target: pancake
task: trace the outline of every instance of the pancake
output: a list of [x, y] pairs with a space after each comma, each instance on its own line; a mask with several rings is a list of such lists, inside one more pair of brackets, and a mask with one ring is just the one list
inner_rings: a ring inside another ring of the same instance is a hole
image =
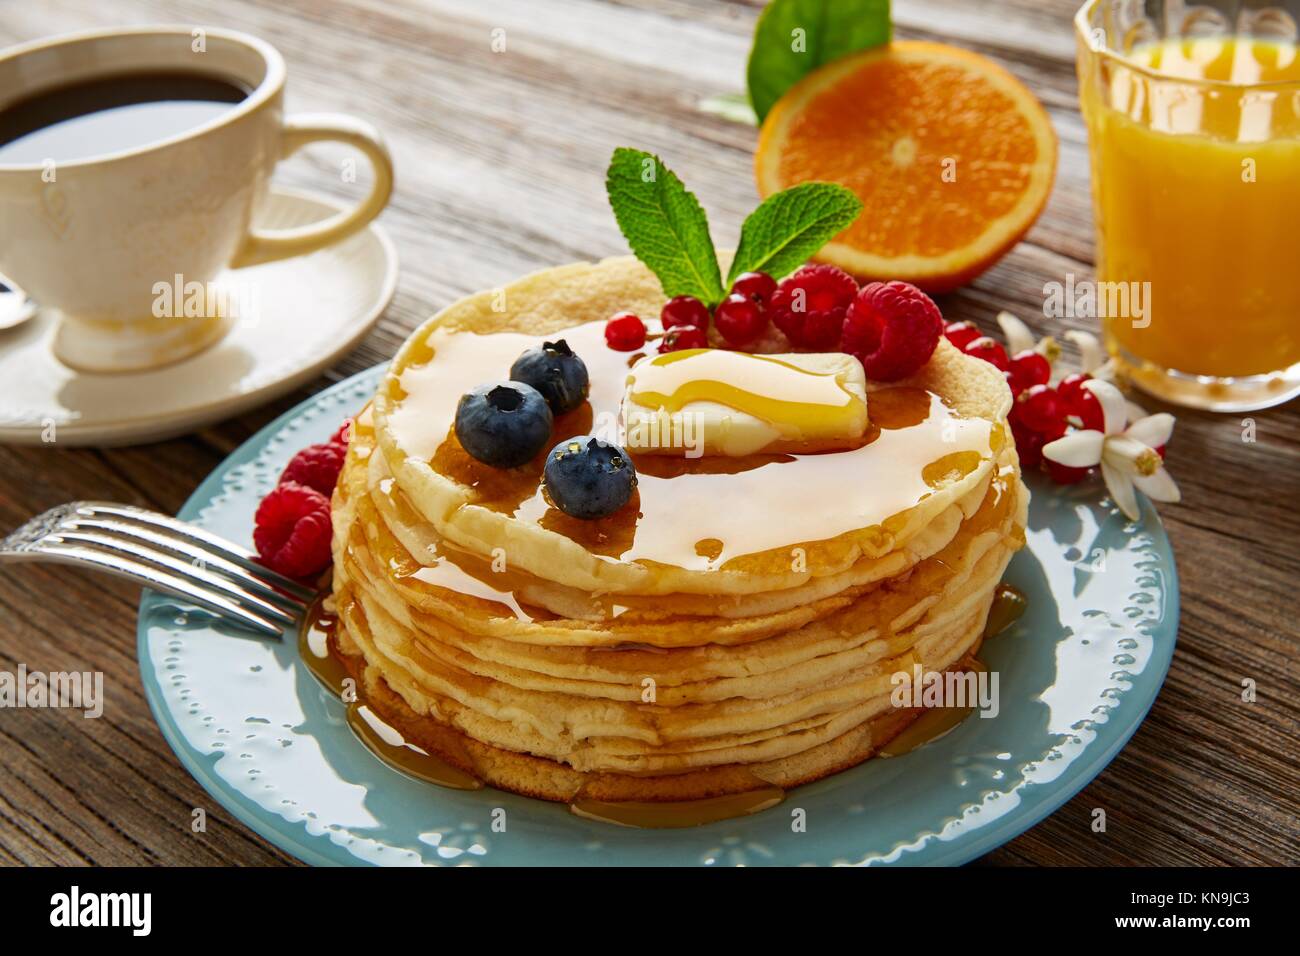
[[[367, 706], [409, 742], [494, 786], [552, 800], [679, 801], [799, 785], [867, 759], [918, 715], [892, 701], [901, 674], [971, 668], [1005, 564], [1023, 543], [1028, 498], [1006, 422], [1011, 397], [1000, 371], [941, 342], [927, 365], [905, 382], [867, 383], [869, 433], [850, 449], [816, 454], [654, 459], [632, 453], [640, 484], [631, 503], [609, 518], [578, 522], [551, 506], [540, 484], [542, 457], [517, 469], [491, 469], [466, 455], [451, 428], [456, 401], [470, 387], [505, 376], [514, 357], [529, 346], [562, 336], [590, 368], [590, 401], [556, 420], [552, 439], [618, 429], [617, 412], [630, 357], [604, 347], [602, 321], [617, 310], [657, 314], [664, 298], [654, 278], [633, 258], [555, 268], [453, 304], [413, 334], [354, 428], [333, 500], [335, 650], [360, 683]], [[766, 351], [787, 347], [768, 336]]]
[[[932, 359], [912, 378], [886, 386], [869, 382], [869, 409], [877, 440], [857, 449], [831, 455], [753, 456], [749, 459], [671, 459], [667, 475], [658, 463], [639, 461], [638, 511], [592, 522], [574, 520], [548, 507], [538, 481], [544, 456], [507, 474], [477, 463], [460, 448], [451, 427], [458, 396], [484, 381], [504, 377], [517, 354], [561, 332], [592, 372], [590, 402], [556, 421], [554, 439], [582, 433], [618, 417], [628, 357], [604, 347], [602, 321], [619, 308], [655, 315], [664, 299], [653, 276], [635, 259], [628, 257], [549, 270], [518, 281], [497, 293], [479, 293], [450, 306], [415, 333], [401, 349], [373, 402], [377, 442], [396, 480], [417, 510], [444, 539], [482, 557], [504, 550], [512, 567], [585, 591], [606, 594], [769, 593], [846, 571], [862, 558], [877, 559], [902, 546], [951, 504], [988, 476], [1006, 433], [995, 430], [1010, 408], [1010, 394], [999, 370], [963, 355], [942, 339]], [[811, 501], [838, 501], [839, 509], [797, 508], [801, 495]], [[803, 528], [772, 520], [773, 514], [796, 510]], [[802, 550], [798, 569], [791, 568], [793, 548]]]
[[[889, 708], [819, 743], [812, 742], [788, 756], [748, 764], [736, 763], [658, 775], [587, 772], [533, 753], [496, 746], [458, 729], [448, 720], [432, 718], [413, 709], [393, 686], [402, 686], [400, 676], [389, 682], [380, 665], [372, 665], [354, 636], [350, 624], [341, 620], [339, 627], [344, 662], [355, 677], [368, 706], [412, 744], [492, 786], [535, 798], [566, 802], [582, 799], [617, 802], [663, 802], [694, 801], [776, 787], [790, 789], [855, 766], [873, 755], [922, 714], [920, 710]], [[966, 662], [958, 659], [950, 669], [961, 670]]]

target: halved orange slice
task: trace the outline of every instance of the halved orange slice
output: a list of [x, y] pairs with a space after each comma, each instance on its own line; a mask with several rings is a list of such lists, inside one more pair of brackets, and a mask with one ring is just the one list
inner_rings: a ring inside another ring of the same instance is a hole
[[866, 206], [860, 217], [815, 256], [861, 278], [904, 279], [930, 291], [944, 291], [969, 281], [991, 265], [1022, 237], [1043, 209], [1050, 192], [1056, 166], [1057, 140], [1046, 111], [1024, 84], [988, 58], [941, 43], [898, 41], [830, 63], [809, 75], [788, 90], [764, 120], [755, 159], [756, 180], [762, 197], [809, 179], [838, 182], [854, 190]]

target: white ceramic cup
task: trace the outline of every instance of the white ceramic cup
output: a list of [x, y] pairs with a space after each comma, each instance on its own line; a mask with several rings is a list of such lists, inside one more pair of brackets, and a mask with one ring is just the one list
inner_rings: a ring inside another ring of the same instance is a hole
[[[194, 71], [230, 79], [252, 92], [211, 121], [174, 136], [124, 151], [82, 159], [0, 167], [0, 270], [40, 303], [61, 313], [53, 351], [65, 364], [87, 371], [124, 371], [154, 367], [182, 359], [211, 345], [227, 331], [229, 315], [158, 316], [158, 283], [210, 283], [228, 266], [246, 266], [310, 252], [337, 242], [365, 227], [386, 205], [394, 182], [391, 158], [378, 132], [367, 123], [338, 114], [283, 116], [284, 60], [268, 42], [229, 30], [183, 26], [152, 26], [87, 32], [37, 41], [0, 51], [0, 108], [47, 89], [120, 73]], [[277, 163], [304, 145], [325, 140], [347, 143], [367, 155], [374, 172], [370, 194], [356, 207], [313, 225], [277, 231], [257, 231], [250, 225]]]

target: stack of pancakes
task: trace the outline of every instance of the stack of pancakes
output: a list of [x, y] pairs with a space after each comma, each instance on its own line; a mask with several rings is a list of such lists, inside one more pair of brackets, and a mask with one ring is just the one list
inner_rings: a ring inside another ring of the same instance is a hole
[[531, 345], [563, 337], [590, 368], [590, 403], [556, 419], [554, 440], [615, 428], [630, 356], [608, 350], [600, 332], [606, 317], [622, 309], [656, 316], [664, 300], [656, 279], [632, 258], [550, 270], [453, 304], [412, 335], [356, 427], [334, 499], [336, 649], [358, 678], [367, 704], [411, 742], [499, 788], [553, 800], [665, 801], [697, 799], [806, 782], [861, 762], [914, 719], [918, 711], [893, 706], [895, 675], [967, 667], [981, 640], [995, 587], [1023, 536], [1027, 498], [1006, 421], [1011, 399], [1000, 371], [941, 342], [931, 362], [907, 382], [869, 385], [867, 442], [857, 450], [815, 455], [685, 459], [632, 455], [641, 481], [630, 505], [611, 517], [581, 522], [550, 507], [540, 484], [544, 454], [523, 468], [501, 471], [476, 462], [459, 447], [452, 425], [458, 397], [483, 381], [506, 378], [516, 356]]

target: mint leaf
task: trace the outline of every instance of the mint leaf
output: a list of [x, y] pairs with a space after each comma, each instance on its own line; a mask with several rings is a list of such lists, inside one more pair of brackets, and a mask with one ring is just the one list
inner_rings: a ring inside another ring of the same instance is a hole
[[849, 189], [837, 184], [822, 182], [806, 182], [771, 195], [748, 216], [742, 227], [740, 240], [731, 267], [727, 282], [729, 287], [736, 277], [745, 272], [760, 271], [778, 279], [795, 270], [827, 242], [856, 219], [863, 207], [861, 200]]
[[692, 295], [710, 307], [724, 298], [719, 268], [705, 213], [698, 201], [658, 157], [642, 151], [621, 147], [614, 150], [607, 173], [606, 186], [610, 204], [618, 224], [632, 251], [659, 279], [665, 296]]
[[748, 86], [751, 103], [760, 123], [784, 93], [802, 77], [822, 65], [849, 54], [887, 43], [891, 37], [890, 0], [774, 0], [763, 11], [757, 23], [747, 69]]

